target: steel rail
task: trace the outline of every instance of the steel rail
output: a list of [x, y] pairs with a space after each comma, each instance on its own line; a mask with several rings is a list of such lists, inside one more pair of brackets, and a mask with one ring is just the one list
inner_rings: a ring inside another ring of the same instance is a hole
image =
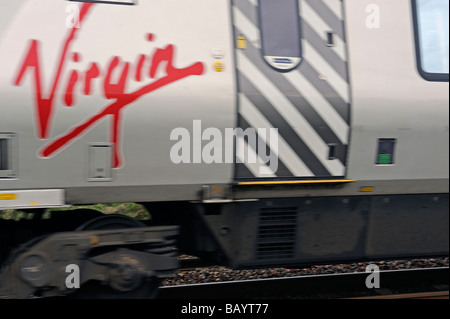
[[394, 291], [417, 289], [428, 287], [444, 287], [448, 291], [449, 267], [435, 267], [433, 268], [425, 268], [401, 270], [387, 270], [379, 272], [380, 284], [380, 289], [369, 289], [366, 285], [366, 280], [371, 273], [362, 272], [352, 273], [328, 274], [276, 278], [230, 281], [210, 283], [190, 284], [160, 287], [157, 299], [229, 299], [274, 298], [309, 298], [313, 299], [332, 298], [346, 298], [384, 294]]
[[351, 298], [354, 299], [449, 299], [449, 292], [448, 290], [446, 291], [422, 292], [405, 294], [397, 294], [385, 295], [375, 296], [363, 297]]

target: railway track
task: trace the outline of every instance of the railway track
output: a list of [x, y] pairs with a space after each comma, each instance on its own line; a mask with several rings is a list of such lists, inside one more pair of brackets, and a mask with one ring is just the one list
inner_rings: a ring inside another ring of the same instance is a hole
[[446, 291], [427, 292], [423, 292], [404, 294], [393, 294], [382, 296], [375, 296], [365, 297], [351, 298], [354, 299], [449, 299], [449, 292], [448, 290]]
[[[316, 299], [359, 298], [380, 298], [384, 299], [401, 298], [402, 293], [439, 291], [439, 297], [445, 296], [446, 291], [448, 299], [448, 267], [379, 271], [380, 288], [367, 289], [366, 280], [370, 274], [365, 272], [303, 276], [284, 278], [277, 278], [220, 282], [215, 283], [193, 284], [160, 287], [158, 299], [253, 299], [257, 298]], [[406, 298], [412, 298], [411, 294], [402, 296]], [[433, 297], [429, 293], [428, 298]]]

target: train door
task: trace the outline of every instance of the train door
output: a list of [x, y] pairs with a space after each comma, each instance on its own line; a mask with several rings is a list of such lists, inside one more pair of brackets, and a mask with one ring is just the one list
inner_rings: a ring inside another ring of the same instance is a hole
[[238, 90], [238, 127], [242, 134], [237, 137], [235, 178], [239, 180], [254, 179], [304, 179], [333, 180], [346, 175], [346, 157], [349, 137], [350, 101], [343, 5], [342, 0], [232, 0], [232, 6]]

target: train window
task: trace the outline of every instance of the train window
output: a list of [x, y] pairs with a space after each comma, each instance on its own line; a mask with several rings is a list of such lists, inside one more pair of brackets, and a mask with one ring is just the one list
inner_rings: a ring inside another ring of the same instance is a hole
[[416, 46], [418, 67], [421, 74], [426, 80], [433, 81], [449, 81], [449, 0], [413, 0], [413, 10], [415, 30]]
[[15, 177], [14, 165], [13, 151], [14, 147], [13, 146], [15, 138], [15, 134], [0, 134], [0, 178], [10, 178]]
[[130, 5], [134, 5], [137, 4], [137, 0], [69, 0], [67, 1], [80, 2], [98, 3], [111, 4]]
[[9, 165], [8, 162], [8, 153], [7, 148], [8, 150], [7, 140], [5, 139], [0, 139], [0, 171], [4, 171], [8, 169]]
[[302, 56], [301, 33], [299, 6], [298, 0], [259, 0], [259, 25], [261, 33], [261, 38], [262, 54], [266, 62], [272, 67], [281, 72], [286, 72], [294, 69], [300, 64]]

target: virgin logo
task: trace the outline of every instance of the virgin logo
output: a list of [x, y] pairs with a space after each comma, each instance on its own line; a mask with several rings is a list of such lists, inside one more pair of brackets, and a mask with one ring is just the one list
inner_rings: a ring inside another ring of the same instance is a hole
[[[175, 68], [173, 59], [176, 48], [171, 44], [163, 48], [155, 49], [153, 55], [138, 55], [135, 65], [122, 61], [120, 57], [115, 56], [111, 58], [108, 64], [103, 68], [96, 62], [91, 62], [85, 71], [74, 70], [70, 71], [69, 81], [63, 88], [63, 103], [70, 108], [75, 104], [77, 86], [81, 86], [83, 95], [91, 95], [93, 81], [102, 81], [103, 95], [110, 103], [97, 113], [71, 128], [66, 133], [53, 139], [38, 152], [41, 157], [47, 158], [69, 145], [83, 134], [96, 123], [105, 118], [110, 118], [110, 139], [114, 146], [114, 154], [113, 165], [116, 169], [122, 165], [120, 146], [122, 116], [125, 107], [147, 94], [192, 75], [202, 75], [204, 71], [204, 63], [198, 62], [184, 68]], [[28, 50], [13, 83], [20, 87], [26, 74], [31, 72], [35, 90], [36, 136], [41, 139], [48, 139], [52, 125], [55, 103], [55, 94], [63, 84], [61, 80], [66, 64], [71, 58], [73, 62], [80, 62], [81, 54], [70, 50], [72, 44], [75, 40], [80, 28], [73, 27], [69, 31], [64, 41], [55, 72], [50, 93], [43, 92], [41, 82], [40, 51], [41, 43], [37, 40], [31, 40]], [[140, 82], [147, 78], [152, 81], [133, 92], [125, 93], [128, 81], [133, 80]], [[79, 26], [82, 27], [82, 23], [94, 5], [90, 3], [84, 3], [80, 10]], [[165, 76], [158, 78], [154, 78], [160, 66], [165, 68]], [[118, 82], [112, 84], [112, 76], [115, 71], [120, 73]], [[154, 34], [148, 33], [145, 38], [150, 42], [154, 40]]]

